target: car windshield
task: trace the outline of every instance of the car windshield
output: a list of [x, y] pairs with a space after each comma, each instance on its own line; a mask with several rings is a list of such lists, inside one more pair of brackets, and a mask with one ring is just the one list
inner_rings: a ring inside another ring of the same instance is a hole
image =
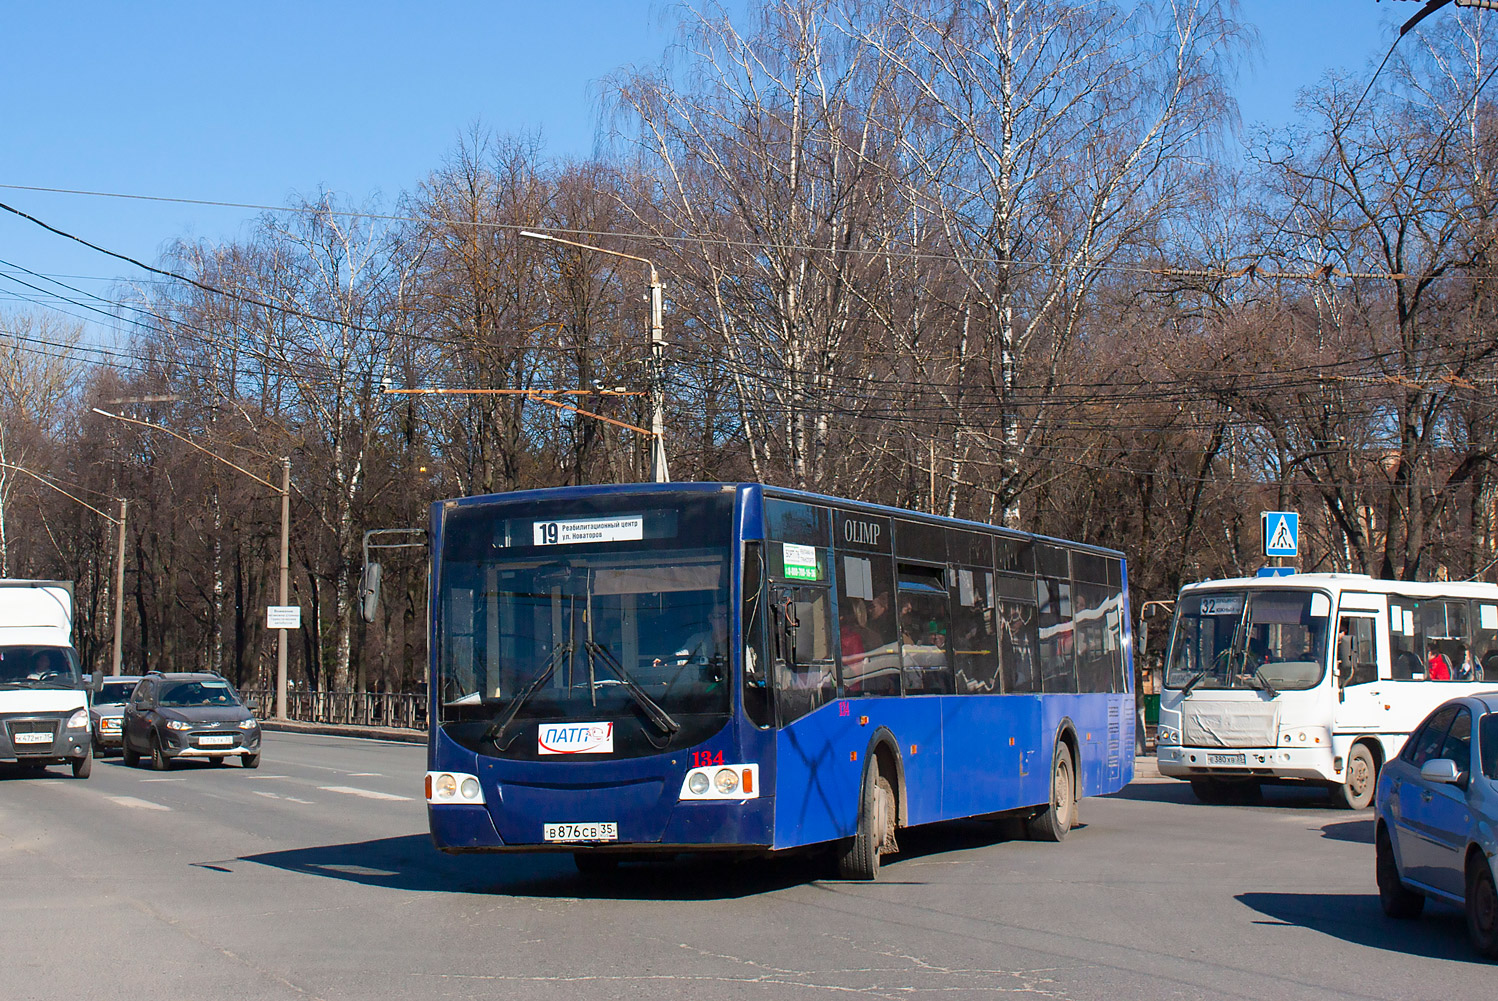
[[94, 695], [93, 702], [96, 706], [121, 704], [128, 702], [137, 684], [135, 681], [124, 683], [105, 681], [100, 691]]
[[1271, 692], [1308, 689], [1317, 686], [1325, 672], [1331, 599], [1324, 593], [1306, 590], [1268, 589], [1192, 593], [1180, 599], [1165, 679], [1167, 689], [1258, 689]]
[[507, 718], [558, 721], [639, 717], [643, 725], [669, 731], [677, 714], [727, 714], [729, 689], [729, 562], [726, 544], [731, 509], [720, 495], [662, 506], [659, 500], [622, 511], [581, 511], [570, 517], [555, 508], [503, 505], [450, 516], [438, 589], [439, 628], [436, 673], [443, 720], [504, 722]]
[[227, 683], [223, 681], [184, 681], [166, 685], [158, 701], [161, 706], [172, 707], [215, 706], [231, 706], [240, 704]]
[[18, 646], [0, 646], [0, 687], [17, 688], [52, 688], [75, 689], [81, 684], [77, 656], [70, 647]]

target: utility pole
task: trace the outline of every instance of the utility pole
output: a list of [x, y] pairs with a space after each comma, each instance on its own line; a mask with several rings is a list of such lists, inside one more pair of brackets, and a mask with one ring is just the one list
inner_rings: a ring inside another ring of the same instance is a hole
[[[289, 506], [291, 459], [287, 456], [282, 458], [283, 474], [281, 490], [281, 522], [279, 604], [284, 607], [288, 604], [289, 574]], [[281, 627], [278, 631], [277, 680], [275, 719], [286, 720], [288, 711], [287, 630]]]
[[126, 530], [127, 500], [122, 497], [119, 502], [117, 564], [115, 586], [115, 601], [113, 631], [112, 676], [119, 676], [122, 672], [123, 593], [127, 534]]
[[654, 265], [650, 264], [651, 351], [649, 381], [651, 406], [652, 457], [651, 461], [652, 481], [659, 483], [670, 482], [664, 443], [665, 413], [665, 371], [663, 327], [663, 300], [664, 286], [659, 279]]
[[653, 262], [645, 258], [538, 232], [520, 231], [521, 237], [558, 243], [646, 264], [649, 269], [650, 334], [650, 353], [646, 363], [649, 367], [649, 382], [651, 402], [651, 475], [653, 482], [661, 483], [670, 482], [664, 443], [665, 425], [665, 365], [663, 327], [663, 302], [664, 288]]

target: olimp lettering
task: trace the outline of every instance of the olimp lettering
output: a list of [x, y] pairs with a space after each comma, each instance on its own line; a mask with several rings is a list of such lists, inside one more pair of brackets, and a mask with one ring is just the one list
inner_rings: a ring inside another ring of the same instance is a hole
[[845, 541], [858, 545], [871, 546], [878, 546], [882, 526], [877, 523], [856, 521], [850, 519], [845, 521]]

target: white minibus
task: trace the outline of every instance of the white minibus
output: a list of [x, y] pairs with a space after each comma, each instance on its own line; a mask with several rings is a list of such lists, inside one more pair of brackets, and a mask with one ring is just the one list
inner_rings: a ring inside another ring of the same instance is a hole
[[1460, 582], [1422, 583], [1375, 579], [1365, 575], [1310, 573], [1199, 582], [1183, 588], [1177, 601], [1166, 665], [1157, 736], [1157, 761], [1161, 774], [1188, 780], [1200, 800], [1213, 802], [1255, 795], [1263, 782], [1300, 781], [1327, 786], [1340, 806], [1359, 810], [1371, 804], [1379, 768], [1399, 751], [1410, 731], [1438, 704], [1453, 696], [1498, 687], [1498, 585]]

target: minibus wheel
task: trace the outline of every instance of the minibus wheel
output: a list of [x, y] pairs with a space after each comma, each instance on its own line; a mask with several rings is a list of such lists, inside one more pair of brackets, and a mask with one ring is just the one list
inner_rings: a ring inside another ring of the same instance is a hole
[[1343, 783], [1332, 787], [1332, 797], [1337, 806], [1351, 810], [1366, 810], [1372, 803], [1376, 787], [1376, 765], [1372, 754], [1366, 744], [1360, 743], [1353, 746], [1349, 754]]
[[76, 759], [71, 763], [72, 773], [75, 778], [86, 779], [90, 776], [92, 764], [92, 753], [86, 753], [82, 758]]

